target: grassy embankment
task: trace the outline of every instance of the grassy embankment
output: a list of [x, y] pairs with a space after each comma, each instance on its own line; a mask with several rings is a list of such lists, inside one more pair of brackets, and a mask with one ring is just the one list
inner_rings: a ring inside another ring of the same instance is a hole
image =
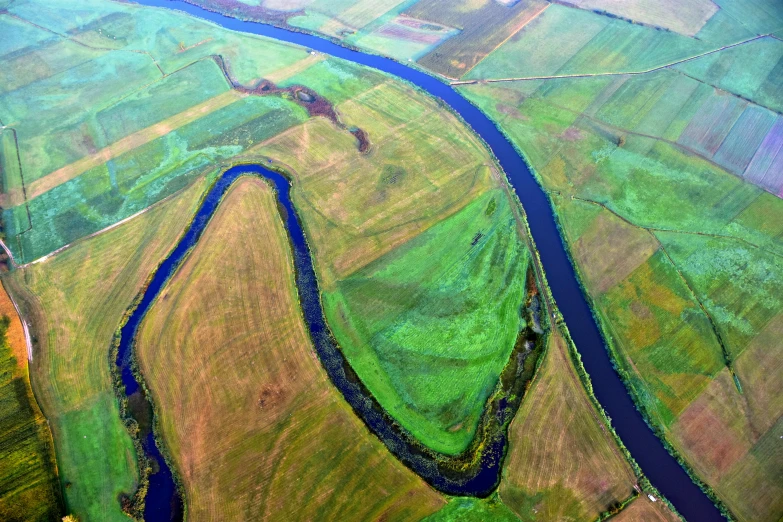
[[417, 519], [437, 509], [444, 500], [397, 460], [363, 425], [327, 378], [312, 347], [298, 306], [290, 247], [271, 188], [260, 179], [242, 179], [229, 191], [200, 241], [163, 292], [142, 325], [137, 346], [140, 367], [155, 400], [162, 435], [184, 483], [189, 520], [246, 519], [327, 519], [337, 517], [344, 520]]
[[0, 288], [0, 406], [0, 488], [0, 518], [11, 521], [16, 520], [55, 521], [60, 519], [63, 510], [61, 490], [58, 478], [51, 433], [32, 393], [27, 366], [28, 356], [22, 324], [14, 307], [4, 288]]
[[[783, 56], [782, 43], [764, 38], [668, 69], [635, 76], [622, 75], [464, 86], [462, 91], [487, 112], [525, 153], [552, 198], [574, 258], [624, 377], [647, 417], [740, 520], [777, 520], [783, 512], [780, 472], [783, 462], [770, 444], [779, 433], [783, 412], [775, 399], [783, 389], [777, 364], [762, 364], [761, 342], [774, 336], [783, 308], [778, 288], [783, 277], [781, 227], [783, 204], [776, 196], [781, 182], [773, 173], [781, 137], [773, 64]], [[494, 53], [470, 74], [497, 75], [506, 59], [566, 29], [569, 16], [560, 21], [541, 16], [540, 24]], [[528, 69], [530, 75], [574, 73], [595, 38], [570, 58], [557, 51]], [[630, 64], [647, 67], [647, 51], [618, 58], [607, 54], [604, 70], [629, 70]], [[725, 14], [701, 28], [704, 43], [714, 47], [729, 43], [713, 24], [730, 24]], [[666, 43], [651, 29], [637, 26], [632, 31], [648, 31], [650, 42]], [[648, 47], [656, 54], [675, 52], [678, 46]], [[737, 40], [752, 38], [754, 34], [735, 26]], [[704, 78], [730, 91], [717, 90], [699, 79]], [[759, 60], [741, 60], [749, 53], [759, 56]], [[582, 70], [595, 73], [595, 65]], [[553, 6], [545, 15], [557, 14]]]
[[34, 332], [34, 359], [30, 367], [36, 394], [54, 435], [56, 454], [67, 510], [85, 520], [128, 520], [120, 509], [119, 494], [134, 492], [138, 475], [133, 443], [120, 419], [110, 374], [109, 347], [118, 324], [130, 303], [162, 256], [171, 248], [195, 210], [195, 205], [206, 185], [198, 182], [186, 191], [141, 216], [106, 233], [82, 242], [43, 263], [14, 271], [6, 278]]

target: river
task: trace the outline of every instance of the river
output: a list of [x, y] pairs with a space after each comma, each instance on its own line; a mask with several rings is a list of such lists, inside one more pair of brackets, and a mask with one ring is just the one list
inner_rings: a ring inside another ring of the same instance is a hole
[[[525, 208], [531, 232], [540, 256], [555, 301], [563, 316], [593, 384], [595, 396], [612, 420], [614, 428], [648, 479], [667, 497], [687, 520], [693, 522], [724, 520], [719, 511], [666, 449], [638, 412], [625, 386], [614, 369], [602, 336], [563, 244], [549, 200], [522, 158], [489, 118], [450, 86], [430, 75], [387, 58], [348, 49], [321, 37], [286, 30], [260, 23], [243, 21], [212, 12], [179, 0], [135, 0], [143, 5], [173, 8], [210, 21], [228, 29], [265, 36], [296, 44], [400, 77], [441, 99], [462, 117], [488, 145], [494, 153]], [[122, 344], [130, 342], [141, 319], [170, 274], [200, 235], [199, 230], [209, 217], [199, 210], [199, 215], [183, 239], [156, 273], [140, 304], [123, 329]], [[166, 506], [171, 505], [170, 470], [163, 464], [159, 473], [152, 475], [148, 502], [149, 520], [170, 520]], [[255, 172], [273, 180], [290, 215], [294, 215], [287, 197], [288, 189], [284, 189], [272, 176], [283, 177], [260, 168]], [[128, 377], [129, 395], [136, 385], [130, 371], [123, 369], [123, 381]], [[155, 459], [160, 457], [153, 441], [145, 443]], [[320, 334], [312, 328], [307, 306], [302, 306], [314, 338]], [[296, 252], [295, 231], [289, 219], [288, 228]], [[187, 246], [191, 232], [196, 234], [192, 244]], [[365, 421], [377, 433], [376, 427], [365, 417]], [[224, 176], [218, 183], [229, 182], [229, 177]], [[329, 362], [324, 365], [332, 377]], [[341, 389], [350, 403], [351, 398]], [[297, 266], [299, 280], [301, 267]]]

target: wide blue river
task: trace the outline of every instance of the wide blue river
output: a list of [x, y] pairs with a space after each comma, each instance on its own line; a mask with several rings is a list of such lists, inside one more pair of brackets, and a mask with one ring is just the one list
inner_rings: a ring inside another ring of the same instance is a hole
[[[692, 522], [724, 520], [722, 515], [703, 491], [694, 483], [645, 422], [612, 364], [602, 336], [581, 288], [559, 233], [549, 200], [522, 158], [489, 118], [450, 86], [425, 73], [389, 59], [348, 49], [318, 36], [289, 31], [260, 23], [243, 21], [211, 12], [179, 0], [135, 0], [140, 4], [177, 9], [211, 21], [228, 29], [261, 35], [296, 44], [394, 75], [412, 83], [448, 104], [483, 138], [497, 158], [526, 210], [530, 228], [555, 300], [566, 322], [592, 381], [595, 395], [611, 419], [618, 434], [647, 477], [674, 505], [687, 520]], [[297, 284], [309, 286], [301, 277], [314, 277], [301, 271], [312, 263], [303, 259], [296, 245], [304, 240], [289, 200], [287, 184], [281, 176], [259, 167], [245, 167], [227, 172], [213, 189], [184, 238], [156, 273], [137, 308], [122, 331], [119, 361], [128, 394], [136, 390], [137, 384], [128, 366], [129, 354], [138, 325], [162, 287], [198, 238], [224, 192], [233, 180], [242, 173], [261, 175], [274, 183], [281, 201], [289, 214], [286, 224], [297, 260]], [[164, 464], [151, 436], [145, 442], [145, 448], [161, 469], [152, 476], [145, 515], [147, 520], [170, 520], [175, 512], [180, 512], [169, 468]], [[323, 335], [316, 316], [321, 317], [320, 303], [315, 311], [303, 302], [305, 318], [313, 336]], [[476, 493], [482, 493], [480, 484], [497, 475], [499, 462], [488, 458], [486, 476], [476, 478]], [[349, 401], [351, 392], [346, 383], [335, 382], [335, 376], [343, 370], [324, 360], [327, 372]], [[383, 439], [394, 434], [379, 433], [383, 426], [373, 422], [372, 412], [358, 412], [371, 429]], [[457, 492], [450, 484], [439, 484], [431, 477], [424, 477], [441, 490]], [[406, 461], [415, 471], [426, 475], [426, 469], [418, 469], [414, 461]], [[343, 365], [338, 359], [334, 365]]]

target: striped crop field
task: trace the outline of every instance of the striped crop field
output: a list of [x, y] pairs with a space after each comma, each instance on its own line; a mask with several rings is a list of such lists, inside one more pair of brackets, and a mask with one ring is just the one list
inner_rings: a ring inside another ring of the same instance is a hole
[[618, 522], [676, 522], [682, 520], [677, 516], [662, 502], [658, 498], [654, 501], [645, 495], [644, 495], [631, 502], [632, 503], [612, 519]]
[[571, 348], [558, 331], [551, 334], [546, 356], [531, 388], [529, 397], [524, 402], [511, 426], [509, 454], [503, 470], [503, 478], [499, 491], [500, 498], [523, 520], [540, 517], [546, 520], [583, 520], [594, 519], [613, 505], [631, 497], [636, 480], [634, 473], [596, 413], [582, 386], [569, 352]]
[[259, 179], [239, 180], [226, 195], [200, 242], [177, 272], [147, 316], [140, 330], [138, 349], [140, 364], [155, 402], [163, 436], [183, 481], [189, 518], [196, 520], [234, 519], [277, 520], [281, 518], [321, 520], [339, 517], [344, 520], [416, 519], [436, 511], [443, 503], [442, 497], [394, 458], [364, 426], [330, 383], [315, 354], [298, 307], [290, 246], [270, 187]]

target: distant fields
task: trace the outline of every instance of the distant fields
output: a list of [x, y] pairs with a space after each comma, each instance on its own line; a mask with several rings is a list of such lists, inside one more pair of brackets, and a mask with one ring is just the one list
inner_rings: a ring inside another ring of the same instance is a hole
[[298, 306], [290, 248], [271, 189], [260, 179], [240, 179], [225, 198], [204, 235], [147, 316], [139, 334], [138, 357], [156, 404], [163, 436], [184, 482], [189, 516], [192, 520], [232, 519], [257, 520], [341, 518], [346, 520], [417, 519], [434, 511], [444, 503], [440, 496], [399, 462], [366, 429], [330, 383], [313, 350]]
[[125, 311], [153, 268], [171, 247], [194, 212], [194, 207], [205, 186], [201, 181], [171, 200], [124, 225], [66, 250], [45, 263], [14, 271], [6, 280], [32, 325], [34, 336], [34, 358], [30, 367], [37, 398], [48, 419], [54, 439], [61, 486], [65, 496], [66, 511], [77, 515], [83, 520], [128, 520], [121, 510], [118, 495], [133, 493], [138, 476], [135, 452], [131, 439], [121, 421], [111, 380], [108, 354], [114, 333]]
[[[3, 148], [13, 160], [13, 146], [18, 143], [23, 168], [4, 169], [4, 221], [8, 244], [19, 262], [29, 261], [137, 212], [184, 187], [212, 164], [240, 155], [246, 148], [308, 118], [305, 108], [278, 97], [249, 97], [232, 90], [223, 72], [209, 54], [220, 53], [238, 82], [257, 82], [265, 72], [282, 69], [308, 56], [303, 50], [271, 42], [274, 57], [262, 62], [238, 49], [259, 39], [229, 35], [219, 41], [210, 37], [208, 24], [191, 21], [165, 26], [166, 39], [145, 40], [146, 28], [160, 28], [162, 21], [143, 12], [137, 15], [110, 3], [98, 3], [84, 14], [73, 6], [54, 8], [21, 2], [11, 6], [12, 14], [0, 15], [0, 24], [24, 24], [46, 41], [46, 47], [18, 45], [9, 64], [16, 71], [28, 70], [30, 60], [44, 56], [52, 63], [73, 60], [68, 68], [46, 67], [22, 83], [15, 72], [0, 81], [0, 113], [7, 128], [2, 132]], [[57, 97], [64, 83], [69, 85], [70, 97]], [[76, 15], [86, 17], [83, 28], [72, 25]], [[27, 189], [27, 203], [22, 192], [22, 176]], [[9, 129], [14, 129], [17, 139], [15, 143]], [[183, 21], [180, 15], [167, 15]], [[31, 227], [28, 210], [34, 219]]]
[[0, 466], [0, 519], [9, 520], [58, 521], [62, 515], [63, 507], [52, 442], [52, 435], [32, 393], [27, 368], [27, 352], [21, 322], [5, 290], [0, 287], [0, 364]]

